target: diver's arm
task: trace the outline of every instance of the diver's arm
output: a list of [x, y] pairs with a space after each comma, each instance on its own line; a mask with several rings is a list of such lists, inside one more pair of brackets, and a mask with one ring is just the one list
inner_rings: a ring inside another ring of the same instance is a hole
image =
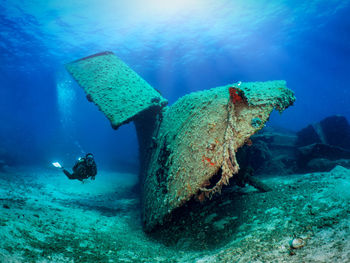
[[66, 176], [70, 179], [75, 179], [74, 174], [72, 174], [68, 171], [66, 169], [62, 168], [62, 170]]

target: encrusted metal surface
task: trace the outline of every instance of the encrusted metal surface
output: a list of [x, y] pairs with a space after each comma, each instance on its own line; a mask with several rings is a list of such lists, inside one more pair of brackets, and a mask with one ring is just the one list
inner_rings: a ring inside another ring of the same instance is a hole
[[[284, 81], [270, 81], [265, 82], [237, 83], [187, 95], [180, 99], [164, 113], [157, 138], [156, 148], [153, 152], [144, 185], [144, 192], [143, 218], [146, 230], [150, 230], [155, 226], [162, 223], [166, 215], [193, 197], [202, 200], [221, 190], [222, 186], [228, 183], [229, 178], [238, 172], [239, 167], [235, 155], [237, 149], [247, 142], [252, 135], [263, 127], [274, 107], [281, 111], [293, 103], [295, 99], [293, 93], [287, 88]], [[216, 173], [220, 173], [220, 180], [211, 186], [210, 180]]]
[[110, 121], [113, 128], [117, 128], [121, 125], [130, 122], [140, 113], [151, 108], [157, 107], [161, 108], [168, 103], [163, 97], [135, 72], [116, 56], [111, 52], [103, 52], [70, 63], [66, 65], [67, 69], [78, 83], [85, 91], [89, 100], [94, 102]]

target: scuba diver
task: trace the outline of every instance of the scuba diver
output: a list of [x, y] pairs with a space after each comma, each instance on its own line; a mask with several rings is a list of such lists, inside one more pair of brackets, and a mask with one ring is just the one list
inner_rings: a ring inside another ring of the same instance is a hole
[[58, 163], [53, 163], [54, 166], [62, 169], [64, 173], [69, 179], [74, 180], [72, 179], [77, 179], [80, 181], [82, 181], [91, 177], [92, 180], [95, 180], [95, 177], [97, 173], [97, 167], [92, 153], [88, 153], [85, 157], [82, 157], [78, 159], [78, 160], [75, 164], [72, 169], [74, 173], [71, 173], [65, 169]]

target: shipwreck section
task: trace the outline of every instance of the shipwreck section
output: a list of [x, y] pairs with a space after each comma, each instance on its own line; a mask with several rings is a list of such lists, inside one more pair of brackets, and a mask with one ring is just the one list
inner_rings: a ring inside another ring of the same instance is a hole
[[150, 148], [153, 144], [152, 139], [152, 135], [158, 124], [159, 115], [161, 115], [162, 108], [167, 105], [167, 100], [162, 97], [158, 91], [153, 88], [143, 79], [113, 53], [107, 51], [83, 58], [73, 62], [66, 64], [66, 68], [73, 77], [84, 90], [87, 98], [90, 102], [94, 102], [110, 121], [113, 128], [117, 129], [122, 125], [134, 121], [137, 131], [140, 153], [141, 178], [143, 175], [143, 171], [146, 171], [150, 152]]
[[67, 70], [84, 90], [86, 92], [88, 100], [94, 102], [110, 121], [113, 128], [116, 129], [120, 126], [133, 120], [138, 117], [143, 113], [149, 110], [158, 111], [167, 104], [167, 100], [162, 97], [159, 92], [153, 88], [135, 72], [116, 56], [111, 52], [102, 52], [70, 63], [66, 65]]
[[267, 82], [237, 83], [204, 91], [196, 92], [185, 96], [180, 99], [165, 112], [156, 137], [155, 149], [153, 151], [143, 184], [143, 220], [146, 231], [151, 231], [156, 226], [171, 218], [171, 212], [182, 205], [193, 197], [201, 201], [212, 196], [215, 192], [220, 192], [222, 186], [228, 184], [229, 179], [240, 170], [235, 156], [238, 148], [251, 141], [248, 138], [263, 127], [273, 109], [276, 109], [281, 112], [295, 101], [294, 93], [286, 87], [285, 81], [269, 81]]
[[112, 127], [116, 129], [123, 124], [134, 121], [137, 131], [139, 143], [141, 167], [140, 175], [140, 184], [142, 188], [142, 217], [145, 231], [151, 231], [157, 226], [171, 219], [172, 212], [191, 199], [202, 201], [221, 191], [222, 186], [228, 184], [230, 178], [238, 173], [239, 167], [236, 158], [236, 152], [242, 145], [251, 143], [249, 139], [252, 135], [263, 127], [273, 109], [281, 112], [293, 103], [295, 99], [292, 91], [286, 88], [286, 81], [277, 81], [242, 83], [237, 83], [204, 91], [192, 93], [183, 97], [170, 107], [166, 107], [167, 101], [162, 96], [137, 74], [111, 52], [104, 52], [75, 61], [66, 65], [67, 69], [78, 83], [86, 92], [88, 100], [95, 103], [111, 122]]

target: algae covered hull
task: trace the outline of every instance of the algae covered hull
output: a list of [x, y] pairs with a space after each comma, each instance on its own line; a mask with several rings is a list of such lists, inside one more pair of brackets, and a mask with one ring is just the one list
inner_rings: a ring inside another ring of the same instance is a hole
[[201, 201], [220, 191], [222, 186], [228, 183], [229, 179], [238, 173], [239, 167], [236, 158], [236, 151], [247, 142], [252, 135], [263, 127], [274, 108], [281, 112], [293, 103], [295, 99], [293, 92], [286, 87], [285, 81], [250, 82], [241, 82], [189, 94], [181, 98], [173, 106], [165, 107], [167, 101], [155, 90], [111, 52], [104, 52], [68, 64], [67, 69], [84, 89], [89, 100], [95, 103], [111, 122], [112, 126], [116, 128], [130, 121], [134, 121], [137, 131], [139, 143], [141, 168], [140, 177], [142, 188], [142, 214], [145, 230], [151, 230], [158, 225], [171, 218], [171, 212], [193, 198]]

